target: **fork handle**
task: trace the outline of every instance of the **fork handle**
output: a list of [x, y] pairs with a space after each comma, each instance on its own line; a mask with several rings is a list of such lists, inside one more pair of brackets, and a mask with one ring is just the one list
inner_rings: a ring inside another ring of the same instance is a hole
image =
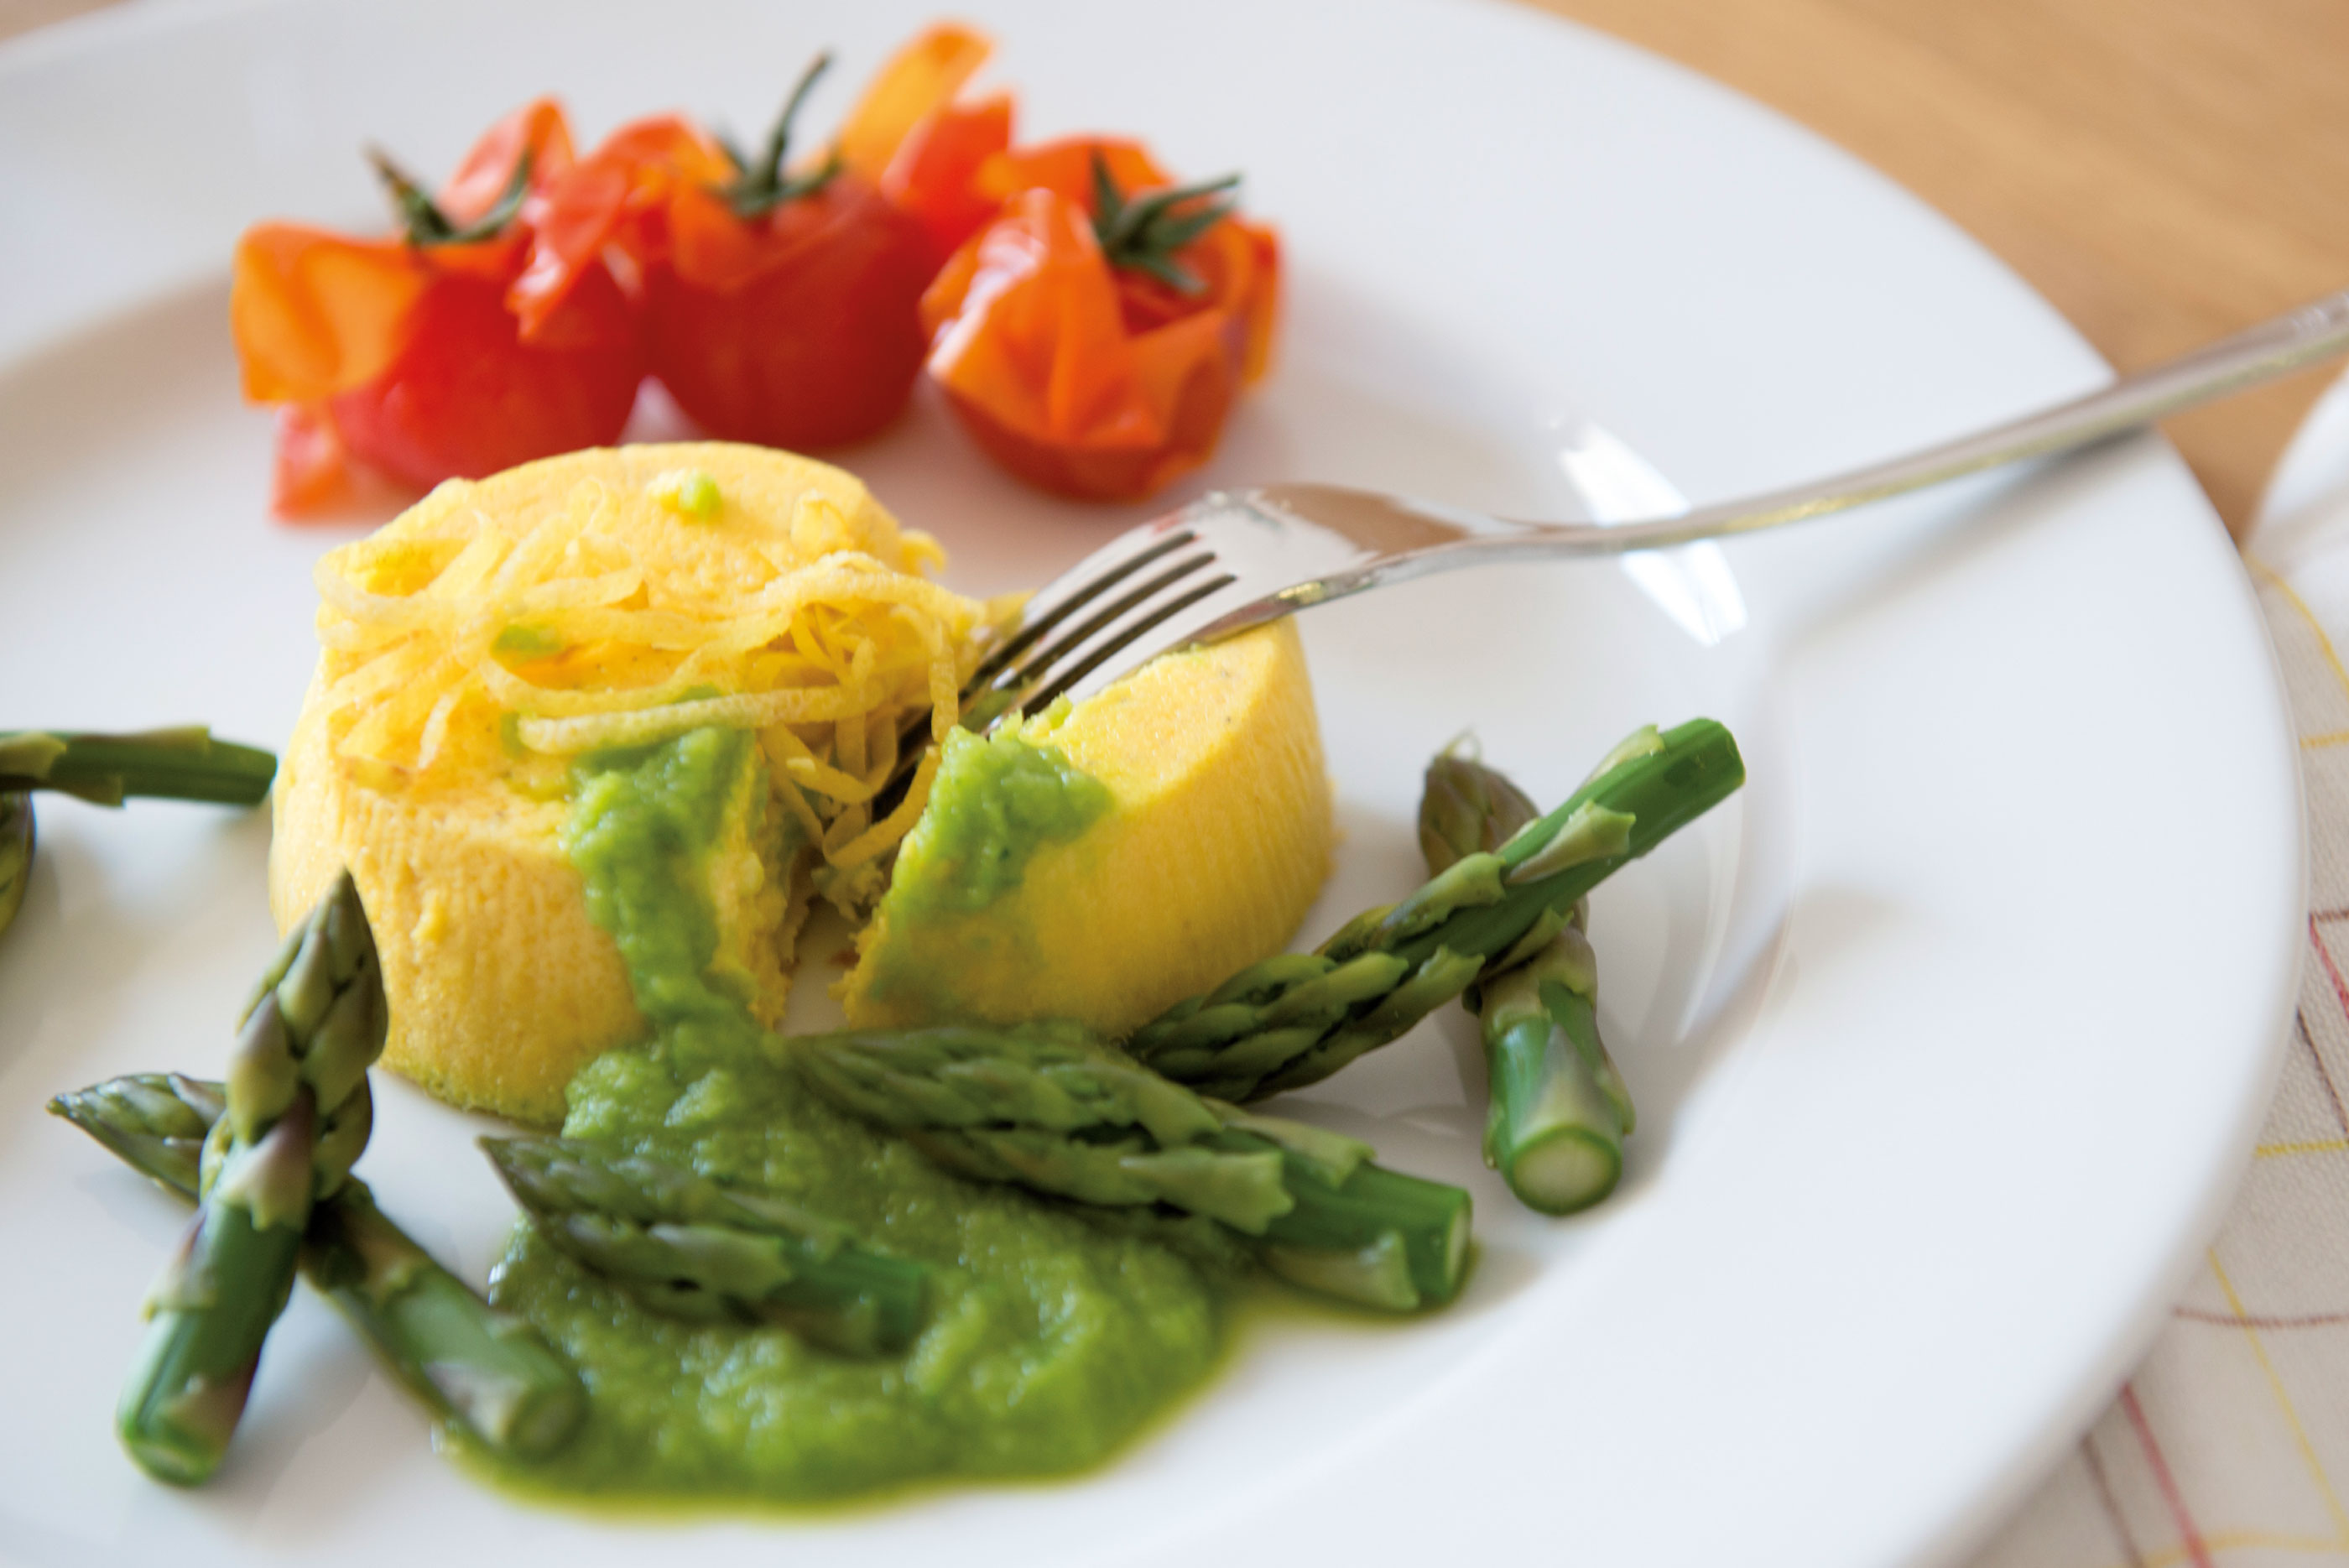
[[1237, 498], [1258, 512], [1346, 521], [1340, 531], [1369, 548], [1367, 559], [1243, 605], [1195, 631], [1188, 641], [1208, 644], [1304, 608], [1374, 587], [1468, 566], [1549, 558], [1611, 556], [1747, 534], [1847, 510], [1989, 469], [2069, 451], [2128, 431], [2349, 350], [2349, 290], [2306, 305], [2180, 357], [2124, 377], [2097, 391], [1920, 452], [1795, 486], [1697, 508], [1678, 515], [1621, 523], [1557, 524], [1500, 520], [1375, 493], [1313, 484], [1268, 486]]
[[2264, 382], [2349, 349], [2349, 290], [2307, 304], [2183, 356], [2125, 376], [2097, 391], [1920, 452], [1796, 486], [1695, 509], [1679, 516], [1609, 526], [1575, 553], [1619, 553], [1749, 533], [1855, 507], [1992, 468], [2081, 447]]

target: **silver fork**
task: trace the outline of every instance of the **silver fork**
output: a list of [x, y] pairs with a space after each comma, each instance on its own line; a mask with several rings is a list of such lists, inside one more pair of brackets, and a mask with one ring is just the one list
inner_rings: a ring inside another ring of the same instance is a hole
[[1319, 604], [1383, 586], [1465, 566], [1562, 556], [1608, 556], [1754, 532], [1861, 505], [1988, 469], [2078, 448], [2265, 381], [2349, 348], [2349, 294], [2346, 290], [2124, 379], [2097, 392], [1908, 455], [1793, 487], [1648, 521], [1561, 524], [1514, 522], [1415, 500], [1328, 485], [1287, 483], [1208, 494], [1174, 514], [1131, 528], [1072, 566], [1031, 597], [1018, 630], [979, 664], [964, 691], [965, 722], [982, 724], [1012, 711], [1037, 711], [1063, 694], [1082, 698], [1172, 649], [1211, 643]]

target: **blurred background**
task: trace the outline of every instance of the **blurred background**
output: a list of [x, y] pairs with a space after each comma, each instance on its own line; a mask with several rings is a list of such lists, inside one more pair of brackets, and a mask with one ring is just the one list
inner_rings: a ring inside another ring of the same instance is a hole
[[[1850, 150], [1946, 213], [2006, 260], [2124, 371], [2173, 354], [2349, 283], [2349, 206], [2333, 194], [2349, 188], [2349, 8], [2318, 0], [1541, 0], [1542, 6], [1668, 56], [1767, 103]], [[2333, 371], [2323, 369], [2179, 419], [2167, 427], [2232, 531], [2242, 537], [2282, 447]]]

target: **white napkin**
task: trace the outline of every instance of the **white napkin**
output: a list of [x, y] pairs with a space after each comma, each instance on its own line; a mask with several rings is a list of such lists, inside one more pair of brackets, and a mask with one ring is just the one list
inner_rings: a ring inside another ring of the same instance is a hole
[[2337, 383], [2311, 414], [2279, 471], [2245, 557], [2264, 609], [2301, 740], [2310, 848], [2310, 919], [2297, 1024], [2256, 1157], [2201, 1269], [2148, 1355], [2085, 1438], [1976, 1561], [1975, 1568], [2349, 1567], [2349, 384]]

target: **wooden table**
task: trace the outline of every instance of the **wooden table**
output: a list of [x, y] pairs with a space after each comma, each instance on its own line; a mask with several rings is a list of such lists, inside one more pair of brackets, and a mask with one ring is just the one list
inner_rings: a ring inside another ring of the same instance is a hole
[[[2349, 284], [2349, 9], [2326, 0], [1530, 0], [1541, 6], [1671, 57], [1773, 106], [1859, 155], [1951, 216], [2017, 269], [2121, 369], [2137, 368]], [[2249, 525], [2268, 476], [2301, 417], [2334, 369], [2322, 369], [2172, 421], [2166, 427], [2237, 536]]]
[[[2349, 8], [2330, 0], [1527, 0], [1683, 62], [1801, 120], [1893, 176], [1981, 238], [2069, 317], [2118, 368], [2142, 365], [2349, 284]], [[2232, 530], [2241, 533], [2284, 443], [2330, 371], [2320, 370], [2173, 421], [2168, 428]], [[0, 0], [0, 36], [92, 8], [105, 0]]]

